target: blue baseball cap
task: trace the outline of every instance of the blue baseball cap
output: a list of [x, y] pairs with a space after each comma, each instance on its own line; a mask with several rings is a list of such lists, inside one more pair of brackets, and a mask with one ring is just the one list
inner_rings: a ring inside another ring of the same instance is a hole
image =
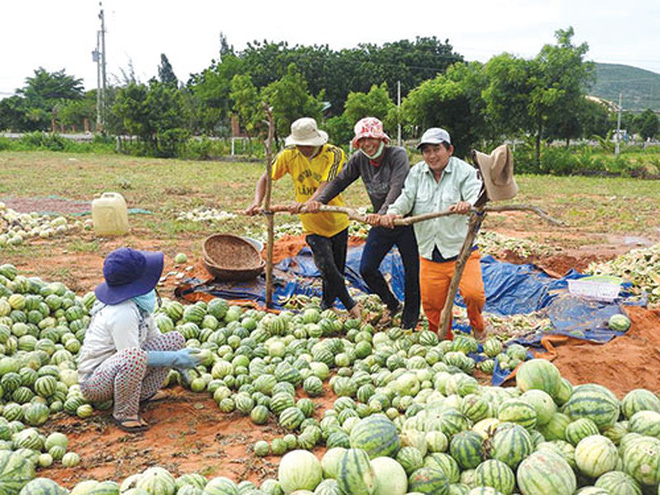
[[154, 289], [160, 278], [164, 263], [164, 252], [141, 251], [123, 247], [115, 250], [108, 254], [104, 261], [103, 272], [105, 281], [96, 287], [95, 292], [97, 299], [106, 304], [118, 304], [137, 296], [143, 295]]

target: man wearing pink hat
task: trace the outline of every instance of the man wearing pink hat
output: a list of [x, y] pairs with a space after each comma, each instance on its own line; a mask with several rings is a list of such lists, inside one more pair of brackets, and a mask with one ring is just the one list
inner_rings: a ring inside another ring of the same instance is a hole
[[357, 122], [354, 128], [355, 136], [351, 143], [358, 151], [351, 156], [345, 168], [307, 203], [308, 211], [316, 211], [320, 205], [329, 203], [358, 178], [362, 178], [373, 207], [373, 214], [367, 215], [367, 222], [372, 225], [364, 247], [360, 265], [360, 273], [371, 291], [377, 294], [389, 309], [381, 323], [389, 323], [391, 317], [400, 311], [401, 304], [393, 293], [379, 269], [381, 262], [392, 247], [396, 245], [402, 258], [405, 276], [404, 305], [401, 326], [407, 329], [415, 329], [418, 321], [420, 305], [419, 273], [419, 254], [413, 228], [409, 226], [402, 226], [390, 229], [380, 225], [380, 216], [386, 213], [388, 208], [400, 194], [410, 167], [407, 153], [403, 148], [389, 146], [390, 139], [384, 131], [382, 121], [373, 117], [366, 117]]

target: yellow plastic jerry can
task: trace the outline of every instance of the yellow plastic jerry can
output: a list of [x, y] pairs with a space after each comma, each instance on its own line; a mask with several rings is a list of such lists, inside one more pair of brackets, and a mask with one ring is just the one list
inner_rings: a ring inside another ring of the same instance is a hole
[[125, 200], [121, 194], [114, 192], [106, 192], [92, 201], [92, 216], [94, 232], [98, 235], [123, 235], [127, 233], [129, 228], [128, 221], [127, 206]]

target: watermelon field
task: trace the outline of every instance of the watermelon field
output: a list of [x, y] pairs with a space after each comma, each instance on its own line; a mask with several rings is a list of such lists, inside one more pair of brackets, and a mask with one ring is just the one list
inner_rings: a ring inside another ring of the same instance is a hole
[[[599, 344], [562, 334], [543, 340], [546, 353], [523, 346], [520, 339], [534, 333], [552, 334], [549, 316], [542, 312], [508, 317], [486, 313], [490, 332], [482, 342], [458, 331], [453, 341], [440, 341], [422, 322], [415, 333], [377, 323], [383, 308], [371, 295], [357, 294], [369, 311], [362, 320], [350, 319], [345, 312], [321, 311], [315, 298], [294, 298], [283, 311], [266, 311], [257, 304], [212, 297], [182, 299], [174, 292], [193, 277], [210, 279], [202, 263], [202, 242], [213, 233], [227, 232], [266, 241], [265, 219], [242, 216], [264, 167], [262, 162], [200, 162], [103, 155], [38, 152], [0, 152], [0, 494], [254, 495], [259, 494], [388, 495], [423, 494], [456, 495], [598, 495], [660, 494], [660, 188], [657, 181], [619, 178], [519, 176], [516, 203], [538, 206], [564, 223], [556, 227], [527, 212], [491, 213], [485, 219], [479, 241], [481, 251], [511, 265], [531, 264], [556, 280], [574, 271], [621, 277], [629, 287], [630, 301], [610, 324], [618, 336]], [[165, 269], [158, 290], [164, 300], [155, 317], [162, 332], [179, 331], [189, 347], [203, 349], [206, 361], [191, 372], [192, 381], [185, 386], [175, 370], [167, 378], [164, 399], [143, 404], [140, 410], [150, 429], [138, 434], [123, 433], [111, 421], [112, 403], [90, 404], [80, 393], [76, 364], [105, 255], [121, 246], [165, 252]], [[91, 224], [91, 201], [107, 191], [120, 192], [129, 207], [129, 234], [99, 237]], [[276, 215], [276, 260], [294, 255], [304, 242], [295, 216]], [[369, 204], [361, 184], [355, 183], [344, 197], [355, 209]], [[290, 183], [287, 178], [274, 185], [274, 203], [287, 203]], [[367, 231], [358, 224], [351, 226], [351, 245], [360, 245]], [[500, 386], [493, 385], [493, 374], [511, 375]], [[453, 314], [458, 325], [467, 319], [459, 306]]]

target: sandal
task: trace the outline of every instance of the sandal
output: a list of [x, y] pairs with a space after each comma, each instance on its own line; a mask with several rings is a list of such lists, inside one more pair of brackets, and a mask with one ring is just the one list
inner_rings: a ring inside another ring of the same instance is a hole
[[149, 428], [148, 424], [143, 420], [141, 418], [133, 419], [128, 418], [120, 420], [111, 415], [112, 422], [120, 429], [126, 432], [131, 433], [137, 433], [145, 431]]

